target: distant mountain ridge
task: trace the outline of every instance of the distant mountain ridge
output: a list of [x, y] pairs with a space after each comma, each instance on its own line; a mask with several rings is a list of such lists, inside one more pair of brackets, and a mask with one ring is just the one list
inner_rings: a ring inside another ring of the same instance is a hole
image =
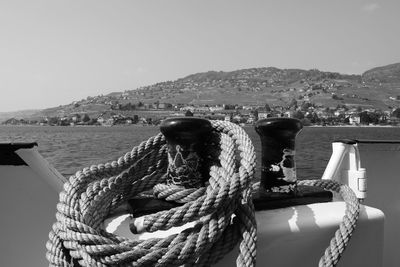
[[[139, 107], [143, 110], [143, 105], [152, 104], [156, 107], [160, 104], [209, 106], [227, 104], [233, 104], [255, 106], [263, 106], [267, 103], [273, 106], [284, 106], [294, 99], [300, 102], [307, 102], [326, 107], [335, 107], [339, 105], [358, 106], [365, 108], [376, 108], [384, 110], [400, 106], [400, 63], [370, 69], [361, 75], [353, 75], [322, 71], [315, 69], [308, 70], [298, 69], [281, 69], [273, 67], [250, 68], [226, 72], [222, 71], [210, 71], [192, 74], [174, 81], [165, 81], [131, 90], [120, 92], [115, 92], [105, 95], [93, 96], [65, 105], [46, 109], [31, 113], [28, 117], [35, 118], [57, 116], [69, 116], [73, 114], [92, 114], [96, 116], [105, 112], [117, 112], [123, 108], [133, 110]], [[5, 117], [0, 112], [0, 120]], [[12, 113], [8, 113], [9, 118]]]
[[20, 111], [4, 112], [0, 112], [0, 122], [10, 118], [22, 119], [23, 118], [28, 118], [42, 111], [40, 110], [22, 110]]
[[251, 79], [261, 81], [267, 81], [271, 83], [278, 82], [289, 84], [297, 81], [303, 79], [311, 79], [315, 80], [328, 78], [343, 79], [347, 79], [356, 80], [361, 78], [360, 75], [352, 75], [342, 74], [335, 72], [326, 72], [320, 71], [316, 69], [307, 70], [297, 69], [281, 69], [273, 67], [265, 67], [261, 68], [254, 68], [237, 70], [228, 72], [218, 71], [211, 71], [189, 75], [183, 78], [177, 80], [177, 82], [190, 80], [194, 81], [215, 80], [240, 79]]
[[392, 64], [384, 66], [374, 68], [367, 71], [362, 74], [362, 78], [364, 81], [371, 82], [391, 83], [395, 83], [400, 82], [400, 63], [394, 63], [396, 64]]

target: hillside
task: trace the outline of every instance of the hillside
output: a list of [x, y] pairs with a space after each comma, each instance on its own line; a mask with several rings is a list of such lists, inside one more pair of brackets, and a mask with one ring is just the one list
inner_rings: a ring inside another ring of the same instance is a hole
[[270, 67], [268, 68], [258, 68], [246, 69], [229, 72], [215, 71], [193, 74], [175, 81], [167, 81], [121, 93], [119, 97], [119, 103], [124, 104], [128, 102], [135, 103], [153, 103], [158, 102], [162, 103], [204, 105], [229, 104], [252, 105], [286, 105], [294, 98], [300, 101], [311, 102], [315, 104], [330, 107], [335, 107], [339, 104], [385, 109], [399, 104], [392, 99], [400, 95], [400, 87], [397, 83], [385, 84], [378, 84], [363, 80], [362, 75], [348, 75], [330, 72], [323, 72], [318, 70], [282, 69]]
[[394, 63], [396, 64], [392, 64], [385, 66], [374, 68], [363, 73], [362, 75], [362, 79], [367, 82], [389, 83], [400, 83], [400, 63]]
[[129, 110], [141, 111], [145, 109], [157, 107], [162, 110], [172, 105], [184, 106], [185, 105], [210, 106], [226, 104], [249, 106], [263, 106], [267, 103], [271, 106], [286, 106], [294, 99], [300, 103], [307, 102], [324, 107], [334, 107], [345, 105], [351, 107], [373, 108], [385, 110], [400, 106], [400, 63], [370, 69], [361, 75], [350, 75], [333, 72], [325, 72], [314, 69], [310, 70], [292, 69], [280, 69], [272, 67], [243, 69], [229, 72], [217, 71], [211, 71], [193, 74], [174, 81], [167, 81], [123, 92], [114, 92], [107, 95], [94, 96], [62, 106], [46, 109], [30, 114], [29, 118], [57, 117], [68, 116], [72, 114], [88, 114], [92, 116], [98, 116], [105, 112], [120, 113]]
[[30, 118], [36, 116], [40, 116], [41, 114], [41, 110], [21, 110], [23, 111], [5, 112], [0, 112], [0, 122], [4, 121], [10, 118], [22, 119], [26, 118]]

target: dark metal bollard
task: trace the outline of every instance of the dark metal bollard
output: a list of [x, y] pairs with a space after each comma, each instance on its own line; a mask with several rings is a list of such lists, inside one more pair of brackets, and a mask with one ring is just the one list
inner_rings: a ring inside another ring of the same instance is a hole
[[206, 155], [204, 153], [204, 143], [210, 136], [212, 128], [211, 124], [208, 120], [199, 118], [179, 117], [181, 118], [171, 118], [164, 120], [160, 127], [160, 130], [166, 138], [168, 146], [168, 173], [167, 184], [172, 184], [186, 187], [187, 188], [197, 188], [203, 186], [207, 180], [207, 174], [208, 170], [204, 168], [203, 161]]
[[[188, 188], [196, 188], [204, 186], [208, 179], [208, 170], [204, 163], [205, 156], [205, 142], [209, 139], [212, 132], [211, 122], [205, 119], [189, 117], [179, 117], [177, 118], [170, 118], [163, 121], [160, 127], [160, 130], [166, 138], [168, 150], [167, 184], [181, 186]], [[182, 205], [180, 204], [153, 197], [151, 198], [134, 198], [129, 201], [130, 207], [130, 212], [134, 218], [130, 223], [130, 228], [131, 232], [137, 234], [143, 230], [141, 216], [176, 207]]]
[[257, 122], [255, 128], [261, 139], [262, 147], [262, 163], [260, 189], [272, 196], [278, 196], [282, 194], [295, 194], [296, 192], [297, 181], [295, 161], [294, 159], [295, 153], [295, 140], [296, 136], [303, 127], [299, 120], [290, 118], [268, 118]]
[[270, 209], [321, 202], [326, 202], [331, 201], [332, 197], [331, 193], [317, 187], [309, 186], [297, 186], [297, 180], [295, 158], [295, 139], [297, 135], [303, 127], [299, 120], [290, 118], [267, 118], [256, 123], [255, 128], [256, 132], [260, 135], [262, 147], [262, 159], [260, 189], [253, 196], [253, 202], [256, 210]]

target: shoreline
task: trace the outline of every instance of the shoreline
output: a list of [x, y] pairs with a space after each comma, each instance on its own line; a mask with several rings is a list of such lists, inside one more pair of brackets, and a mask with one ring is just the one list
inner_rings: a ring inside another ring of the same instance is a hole
[[340, 127], [347, 128], [384, 128], [399, 128], [400, 126], [400, 125], [328, 125], [324, 126], [320, 125], [310, 125], [308, 126], [303, 126], [306, 127], [311, 127], [326, 128], [324, 127], [331, 128], [342, 128]]
[[[71, 126], [53, 125], [39, 125], [23, 124], [19, 125], [5, 124], [0, 124], [0, 127], [51, 127], [72, 128], [95, 127], [109, 128], [116, 127], [157, 127], [160, 125], [144, 124], [127, 124], [105, 125], [75, 125]], [[400, 125], [324, 125], [326, 126], [320, 125], [308, 125], [302, 127], [319, 128], [400, 128]], [[247, 124], [243, 126], [241, 127], [253, 127], [255, 126], [251, 124]]]

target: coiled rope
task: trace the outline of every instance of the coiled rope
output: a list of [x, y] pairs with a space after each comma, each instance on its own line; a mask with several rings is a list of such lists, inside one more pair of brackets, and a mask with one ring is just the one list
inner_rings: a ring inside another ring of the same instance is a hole
[[217, 145], [210, 145], [210, 155], [214, 155], [216, 146], [220, 151], [217, 160], [210, 162], [209, 183], [200, 197], [187, 199], [182, 206], [147, 216], [144, 220], [144, 228], [150, 232], [184, 224], [191, 221], [195, 223], [194, 227], [166, 238], [155, 238], [143, 241], [132, 240], [105, 232], [102, 228], [102, 223], [110, 212], [124, 202], [164, 182], [167, 165], [166, 143], [164, 137], [160, 134], [142, 143], [117, 161], [84, 169], [69, 179], [61, 193], [56, 215], [57, 221], [49, 235], [47, 258], [52, 266], [113, 266], [172, 266], [187, 265], [208, 266], [221, 258], [239, 242], [240, 253], [237, 259], [237, 266], [254, 266], [256, 251], [256, 224], [251, 196], [250, 184], [255, 172], [255, 151], [250, 139], [242, 129], [234, 124], [213, 120], [212, 125]]
[[[216, 262], [239, 243], [239, 254], [236, 262], [238, 266], [255, 266], [256, 252], [256, 224], [253, 205], [251, 199], [251, 184], [255, 171], [255, 151], [250, 139], [241, 127], [228, 122], [218, 121], [211, 121], [215, 137], [207, 147], [209, 151], [209, 181], [206, 187], [195, 189], [184, 189], [164, 184], [168, 162], [166, 142], [161, 134], [150, 138], [116, 161], [84, 169], [71, 176], [60, 194], [60, 199], [57, 205], [56, 221], [53, 226], [46, 245], [47, 251], [46, 256], [51, 266], [189, 266], [209, 266]], [[103, 221], [110, 213], [124, 202], [149, 190], [153, 190], [156, 197], [184, 204], [179, 207], [144, 216], [142, 229], [149, 232], [164, 230], [193, 221], [195, 226], [165, 238], [154, 238], [146, 240], [133, 240], [106, 232], [102, 226]], [[340, 193], [346, 203], [346, 213], [340, 226], [320, 262], [318, 266], [335, 266], [348, 243], [355, 226], [359, 211], [358, 201], [351, 189], [332, 181], [318, 180], [299, 181], [300, 184], [318, 186]]]

